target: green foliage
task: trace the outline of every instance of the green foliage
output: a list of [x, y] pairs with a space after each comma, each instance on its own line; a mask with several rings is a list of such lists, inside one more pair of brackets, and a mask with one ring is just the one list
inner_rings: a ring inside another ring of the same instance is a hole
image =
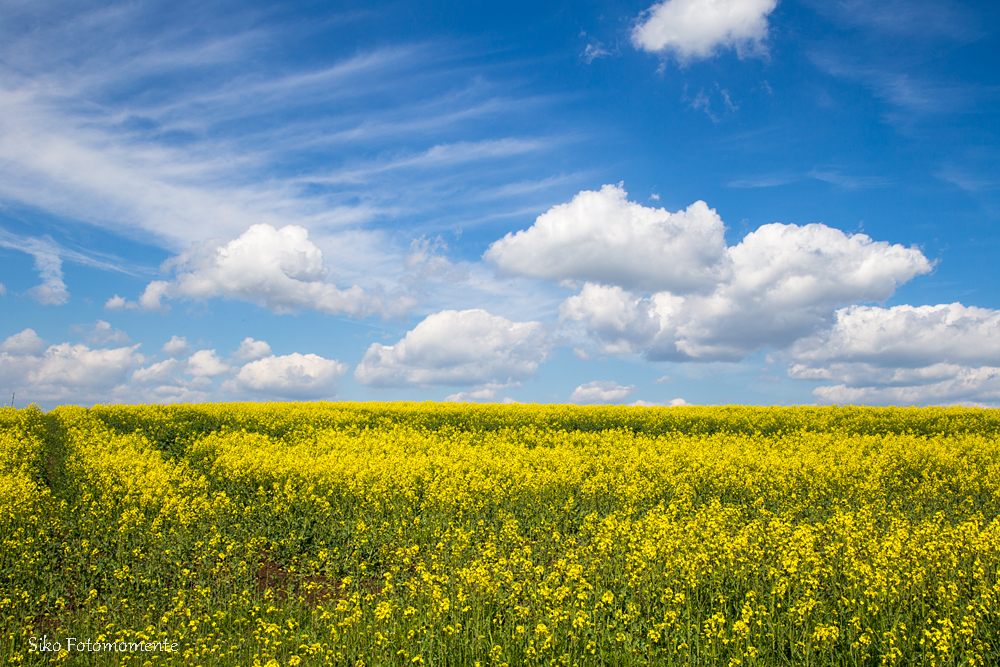
[[[45, 415], [36, 409], [0, 411], [1, 656], [6, 664], [365, 665], [986, 665], [1000, 663], [1000, 466], [996, 411], [971, 409], [767, 408], [676, 408], [321, 403], [66, 407]], [[178, 643], [177, 653], [32, 652], [32, 637]]]

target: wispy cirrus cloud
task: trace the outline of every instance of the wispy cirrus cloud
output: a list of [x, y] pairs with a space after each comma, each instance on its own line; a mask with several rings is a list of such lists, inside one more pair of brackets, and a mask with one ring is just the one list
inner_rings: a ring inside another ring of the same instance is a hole
[[584, 61], [588, 64], [592, 64], [594, 60], [612, 55], [611, 51], [605, 49], [603, 43], [596, 41], [589, 44], [587, 44], [581, 56]]
[[136, 264], [118, 256], [92, 249], [74, 249], [58, 243], [49, 235], [35, 236], [19, 234], [0, 228], [0, 246], [29, 254], [39, 250], [56, 255], [62, 261], [66, 261], [80, 265], [107, 271], [117, 272], [136, 277], [142, 277], [150, 274], [150, 270], [146, 267]]
[[844, 0], [833, 3], [820, 0], [805, 0], [807, 4], [823, 15], [831, 18], [843, 25], [876, 31], [884, 40], [886, 36], [915, 38], [926, 41], [935, 40], [949, 40], [961, 42], [972, 40], [983, 34], [984, 28], [976, 11], [967, 5], [943, 0], [886, 0], [876, 3], [859, 0]]
[[727, 183], [727, 187], [736, 188], [765, 188], [782, 186], [798, 182], [804, 179], [799, 175], [792, 175], [784, 173], [776, 174], [765, 174], [736, 179]]
[[838, 39], [823, 38], [807, 49], [809, 60], [821, 71], [836, 78], [864, 86], [883, 106], [881, 119], [906, 133], [914, 132], [918, 126], [950, 115], [992, 113], [1000, 92], [991, 78], [975, 68], [959, 71], [949, 66], [959, 52], [988, 33], [991, 19], [982, 9], [936, 0], [891, 0], [879, 4], [855, 0], [833, 3], [810, 0], [809, 4], [819, 13], [839, 25]]
[[62, 268], [62, 259], [58, 251], [58, 247], [50, 237], [16, 239], [12, 235], [5, 233], [0, 238], [0, 246], [22, 251], [31, 255], [34, 259], [34, 266], [40, 277], [41, 283], [29, 289], [27, 293], [31, 298], [44, 305], [63, 305], [68, 301], [70, 296], [65, 283]]
[[396, 170], [415, 169], [460, 165], [483, 160], [501, 159], [538, 151], [544, 147], [544, 142], [539, 140], [510, 138], [495, 140], [488, 140], [477, 142], [460, 142], [436, 145], [416, 155], [402, 155], [395, 158], [337, 171], [329, 175], [312, 175], [302, 178], [303, 183], [369, 183], [373, 176]]
[[857, 62], [854, 56], [848, 56], [829, 50], [813, 52], [810, 57], [814, 64], [829, 74], [837, 77], [856, 81], [869, 88], [874, 96], [908, 113], [922, 116], [971, 110], [983, 101], [984, 93], [994, 97], [996, 93], [972, 83], [952, 80], [938, 80], [924, 73], [918, 75], [906, 71], [904, 62]]
[[821, 181], [845, 190], [860, 190], [885, 187], [892, 185], [894, 180], [881, 176], [853, 174], [839, 167], [818, 165], [807, 172], [801, 173], [793, 173], [785, 172], [766, 174], [737, 179], [729, 182], [726, 187], [737, 188], [763, 188], [784, 186], [809, 180]]
[[[40, 8], [24, 8], [24, 17], [0, 30], [0, 117], [0, 196], [69, 219], [86, 222], [175, 252], [210, 237], [235, 238], [257, 223], [279, 228], [292, 224], [308, 229], [344, 279], [372, 283], [372, 274], [390, 286], [402, 278], [401, 259], [411, 238], [395, 238], [394, 224], [403, 218], [412, 226], [448, 197], [459, 220], [463, 206], [474, 206], [483, 182], [494, 188], [543, 181], [552, 174], [539, 175], [537, 158], [560, 144], [559, 136], [518, 131], [516, 121], [560, 102], [557, 96], [522, 95], [516, 86], [492, 80], [448, 44], [427, 42], [375, 48], [313, 62], [292, 61], [269, 51], [285, 26], [266, 24], [251, 12], [236, 19], [196, 8], [206, 30], [192, 30], [187, 23], [151, 30], [149, 23], [153, 2], [110, 8], [81, 8], [40, 20]], [[496, 213], [511, 207], [502, 201]]]

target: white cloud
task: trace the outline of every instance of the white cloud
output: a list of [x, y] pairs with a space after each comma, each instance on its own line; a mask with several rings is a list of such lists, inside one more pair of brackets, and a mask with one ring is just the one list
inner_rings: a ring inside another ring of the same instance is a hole
[[412, 240], [410, 246], [410, 252], [404, 257], [404, 265], [407, 270], [413, 270], [438, 260], [444, 260], [444, 258], [435, 254], [437, 250], [447, 248], [443, 240], [440, 236], [433, 239], [428, 239], [423, 236]]
[[28, 290], [27, 294], [39, 303], [46, 305], [63, 305], [69, 300], [69, 293], [63, 280], [62, 261], [59, 255], [58, 246], [48, 237], [42, 238], [24, 238], [20, 244], [13, 244], [4, 239], [0, 239], [0, 245], [17, 249], [33, 255], [35, 268], [38, 272], [42, 282]]
[[169, 341], [162, 346], [161, 351], [166, 354], [172, 357], [182, 356], [190, 349], [186, 338], [173, 335]]
[[[218, 399], [226, 395], [299, 399], [334, 398], [337, 393], [337, 381], [349, 368], [347, 364], [310, 354], [292, 354], [278, 357], [270, 355], [247, 363], [236, 370], [218, 357], [215, 350], [201, 350], [184, 359], [172, 358], [149, 364], [150, 360], [137, 352], [138, 345], [113, 349], [91, 349], [87, 345], [66, 343], [48, 346], [29, 328], [0, 342], [0, 392], [16, 391], [19, 400], [40, 402], [47, 405], [66, 403], [88, 404], [118, 402], [143, 403], [203, 402]], [[177, 355], [188, 349], [185, 339], [174, 336], [165, 347]], [[241, 347], [259, 355], [267, 344], [247, 338]], [[232, 377], [220, 384], [212, 378], [228, 374]]]
[[195, 244], [190, 250], [167, 262], [165, 266], [174, 270], [176, 275], [173, 281], [151, 281], [138, 301], [145, 310], [164, 311], [163, 298], [205, 300], [221, 296], [250, 302], [279, 313], [290, 313], [299, 308], [310, 308], [333, 314], [345, 313], [359, 317], [371, 314], [403, 314], [413, 304], [407, 299], [395, 299], [385, 304], [356, 285], [343, 291], [324, 281], [328, 274], [321, 251], [309, 238], [306, 228], [292, 225], [277, 229], [267, 224], [256, 224], [227, 244], [216, 243]]
[[384, 162], [371, 164], [362, 168], [346, 169], [327, 176], [316, 176], [303, 179], [309, 183], [357, 183], [364, 182], [374, 175], [395, 170], [436, 167], [461, 164], [487, 159], [503, 158], [537, 151], [545, 146], [542, 141], [531, 139], [503, 138], [505, 139], [469, 142], [465, 141], [435, 145], [427, 150], [416, 155], [406, 155]]
[[460, 311], [448, 310], [430, 315], [393, 346], [372, 343], [355, 371], [355, 378], [362, 384], [379, 387], [396, 387], [443, 384], [448, 385], [481, 385], [490, 383], [505, 384], [518, 381], [534, 375], [539, 364], [547, 358], [552, 342], [543, 325], [537, 322], [515, 322], [480, 309]]
[[114, 401], [133, 404], [142, 403], [168, 404], [173, 403], [203, 403], [218, 398], [212, 391], [213, 387], [211, 382], [204, 378], [197, 378], [189, 381], [182, 379], [174, 378], [161, 383], [153, 383], [148, 386], [144, 386], [134, 381], [128, 385], [121, 385], [111, 392], [111, 397]]
[[[65, 219], [83, 221], [174, 252], [210, 237], [232, 240], [256, 223], [280, 229], [290, 224], [306, 227], [342, 286], [360, 285], [370, 298], [359, 305], [352, 291], [332, 292], [329, 285], [287, 305], [280, 294], [275, 307], [331, 309], [340, 312], [405, 313], [407, 302], [382, 297], [378, 280], [392, 294], [404, 277], [393, 224], [378, 230], [383, 221], [404, 219], [409, 224], [432, 215], [440, 225], [469, 224], [467, 207], [477, 205], [482, 182], [503, 173], [521, 184], [538, 165], [538, 154], [561, 144], [558, 137], [498, 135], [496, 119], [532, 118], [558, 98], [519, 97], [519, 86], [475, 77], [457, 88], [440, 78], [441, 45], [380, 49], [292, 69], [265, 54], [277, 44], [272, 28], [211, 11], [198, 17], [204, 35], [194, 37], [183, 23], [159, 25], [151, 36], [141, 12], [96, 10], [74, 6], [56, 16], [39, 9], [26, 31], [17, 21], [0, 27], [0, 108], [0, 195], [6, 202], [17, 202]], [[179, 295], [158, 293], [155, 284], [147, 293], [143, 306], [155, 310]], [[172, 81], [170, 95], [147, 94], [149, 76]], [[494, 215], [513, 215], [524, 199], [492, 205]], [[108, 309], [129, 307], [121, 297], [108, 300]], [[50, 292], [36, 291], [37, 298], [60, 299], [51, 285]], [[441, 217], [441, 199], [457, 204]], [[463, 126], [466, 140], [455, 141], [455, 127]], [[269, 300], [257, 293], [249, 295], [254, 302]], [[333, 155], [337, 166], [316, 155]]]
[[617, 286], [608, 287], [587, 282], [580, 293], [566, 300], [560, 308], [560, 319], [564, 321], [579, 321], [584, 323], [589, 333], [601, 341], [601, 352], [611, 354], [641, 353], [646, 350], [651, 350], [657, 341], [662, 323], [657, 320], [656, 301], [664, 301], [663, 310], [669, 309], [669, 301], [672, 300], [679, 304], [683, 304], [683, 297], [671, 297], [668, 293], [658, 294], [650, 298], [638, 297]]
[[888, 367], [921, 367], [942, 362], [946, 363], [1000, 365], [1000, 311], [964, 306], [958, 303], [917, 307], [906, 305], [883, 308], [871, 306], [853, 306], [837, 311], [833, 328], [797, 342], [789, 352], [795, 359], [810, 364], [833, 362], [866, 362]]
[[968, 402], [996, 403], [1000, 398], [1000, 312], [953, 303], [933, 306], [896, 306], [889, 308], [854, 306], [838, 310], [833, 327], [796, 342], [787, 353], [794, 362], [788, 369], [788, 375], [795, 379], [834, 382], [840, 384], [818, 387], [813, 393], [821, 402], [893, 404], [916, 404]]
[[63, 343], [48, 348], [42, 358], [42, 364], [31, 372], [27, 378], [37, 385], [52, 385], [64, 389], [77, 387], [92, 388], [109, 386], [123, 381], [126, 370], [142, 363], [144, 357], [136, 351], [138, 346], [93, 350], [84, 345]]
[[452, 283], [456, 283], [465, 280], [469, 277], [468, 268], [454, 265], [445, 257], [437, 253], [447, 249], [447, 245], [439, 235], [434, 239], [429, 239], [422, 237], [412, 240], [409, 253], [404, 257], [403, 265], [411, 274], [404, 280], [410, 284], [420, 280], [441, 280]]
[[166, 314], [170, 310], [169, 306], [162, 303], [162, 298], [167, 297], [170, 290], [170, 284], [166, 281], [153, 281], [147, 285], [144, 291], [140, 296], [137, 305], [130, 302], [125, 303], [125, 308], [140, 307], [151, 312], [160, 312]]
[[13, 355], [19, 355], [36, 356], [42, 353], [46, 347], [45, 341], [32, 329], [26, 327], [26, 329], [7, 338], [0, 346], [0, 353], [7, 353]]
[[6, 286], [2, 283], [0, 283], [0, 296], [4, 296], [7, 294], [7, 290]]
[[27, 293], [30, 297], [39, 303], [45, 305], [63, 305], [69, 300], [69, 294], [60, 278], [46, 281], [29, 289]]
[[201, 377], [212, 377], [226, 373], [230, 370], [230, 366], [222, 361], [217, 354], [215, 350], [201, 350], [188, 357], [185, 372], [190, 375]]
[[[836, 308], [860, 301], [883, 301], [893, 294], [897, 286], [931, 270], [933, 264], [917, 249], [875, 241], [863, 234], [850, 235], [818, 223], [801, 226], [776, 223], [765, 225], [745, 237], [738, 245], [702, 255], [697, 272], [704, 279], [715, 275], [715, 283], [703, 285], [700, 293], [685, 293], [679, 290], [643, 290], [664, 274], [654, 257], [634, 259], [629, 273], [586, 282], [580, 293], [566, 300], [560, 308], [560, 320], [581, 322], [601, 343], [604, 354], [642, 354], [653, 360], [736, 360], [763, 348], [785, 349], [795, 341], [830, 326]], [[596, 218], [595, 227], [604, 221], [603, 236], [615, 238], [617, 228], [632, 225], [613, 212]], [[572, 238], [558, 247], [562, 257], [575, 257], [578, 243], [587, 257], [596, 252], [587, 240]], [[565, 272], [552, 275], [554, 279], [580, 277]], [[669, 247], [661, 256], [670, 261], [675, 250]], [[645, 271], [653, 278], [644, 280], [635, 276]]]
[[105, 302], [104, 309], [109, 310], [120, 310], [127, 307], [129, 304], [124, 298], [116, 294]]
[[6, 340], [4, 351], [0, 352], [0, 386], [14, 390], [27, 401], [53, 401], [77, 403], [107, 400], [110, 391], [125, 381], [129, 371], [143, 363], [145, 359], [137, 350], [138, 346], [94, 350], [83, 344], [64, 343], [50, 346], [41, 354], [38, 350], [38, 343], [27, 330]]
[[[2, 192], [6, 198], [28, 202], [52, 212], [116, 229], [143, 229], [173, 245], [215, 233], [232, 233], [249, 221], [275, 223], [296, 219], [314, 221], [319, 226], [371, 218], [374, 206], [342, 204], [328, 196], [310, 196], [290, 180], [258, 178], [271, 153], [292, 150], [316, 130], [314, 122], [281, 126], [282, 146], [263, 145], [252, 135], [213, 139], [200, 131], [210, 124], [245, 118], [249, 109], [293, 109], [324, 87], [329, 98], [342, 91], [337, 84], [362, 75], [362, 70], [383, 71], [388, 62], [403, 59], [412, 52], [364, 54], [326, 70], [273, 76], [261, 70], [234, 72], [226, 66], [242, 61], [237, 44], [247, 45], [252, 39], [220, 39], [216, 43], [170, 44], [170, 31], [154, 40], [125, 33], [131, 23], [119, 12], [109, 12], [95, 23], [116, 42], [116, 49], [82, 53], [71, 47], [52, 48], [53, 39], [65, 43], [67, 33], [75, 33], [74, 46], [94, 44], [79, 31], [94, 31], [95, 15], [75, 23], [71, 11], [62, 20], [19, 35], [4, 35], [3, 62], [21, 61], [17, 69], [41, 84], [23, 85], [11, 76], [0, 89], [0, 102], [6, 111], [0, 121]], [[121, 99], [109, 105], [107, 93], [127, 82], [135, 82], [154, 72], [182, 83], [168, 105], [142, 98]], [[192, 138], [181, 147], [156, 139], [164, 133]], [[210, 50], [232, 52], [228, 64], [207, 55]], [[22, 56], [48, 42], [47, 53], [32, 60]], [[153, 126], [154, 132], [128, 127], [129, 120]], [[78, 109], [99, 99], [105, 103], [84, 114]], [[197, 67], [200, 76], [190, 77], [192, 67]], [[119, 21], [106, 22], [113, 13]], [[211, 91], [201, 88], [207, 80]]]
[[650, 52], [674, 54], [681, 62], [711, 58], [721, 48], [735, 48], [740, 56], [757, 53], [766, 53], [764, 42], [768, 34], [768, 15], [777, 7], [777, 0], [668, 0], [648, 8], [632, 31], [632, 42], [636, 48]]
[[647, 407], [668, 407], [689, 406], [690, 404], [682, 398], [676, 398], [668, 401], [656, 402], [651, 402], [640, 399], [631, 404], [632, 406]]
[[180, 369], [181, 361], [172, 358], [164, 361], [155, 363], [147, 367], [135, 370], [131, 376], [132, 382], [143, 385], [150, 384], [155, 384], [159, 385], [171, 382], [176, 379], [176, 374]]
[[187, 366], [180, 360], [175, 357], [134, 370], [128, 383], [117, 386], [110, 394], [115, 400], [132, 403], [153, 403], [204, 402], [219, 398], [214, 392], [214, 383], [209, 377], [197, 376], [193, 378], [186, 378], [182, 375]]
[[1000, 406], [1000, 367], [967, 367], [951, 366], [939, 369], [946, 378], [926, 384], [912, 384], [905, 386], [868, 386], [854, 387], [843, 384], [819, 387], [813, 392], [819, 401], [826, 403], [876, 405], [942, 405], [969, 404], [995, 408]]
[[593, 381], [577, 387], [570, 396], [570, 401], [576, 403], [590, 404], [616, 402], [621, 401], [636, 390], [635, 385], [622, 386], [613, 381]]
[[[258, 223], [280, 231], [289, 225], [309, 229], [309, 241], [321, 250], [330, 275], [324, 279], [249, 285], [245, 275], [234, 278], [235, 285], [200, 265], [176, 266], [178, 274], [153, 278], [140, 266], [147, 291], [102, 296], [108, 311], [129, 308], [166, 312], [177, 300], [211, 298], [190, 295], [182, 274], [193, 273], [216, 296], [247, 300], [278, 311], [310, 309], [354, 315], [404, 315], [414, 300], [396, 294], [412, 289], [401, 257], [407, 253], [394, 220], [419, 225], [428, 221], [442, 229], [476, 224], [470, 208], [482, 209], [483, 181], [491, 192], [509, 192], [489, 206], [489, 215], [508, 216], [539, 209], [544, 189], [582, 178], [576, 173], [537, 180], [538, 156], [564, 144], [558, 136], [507, 136], [495, 120], [528, 119], [559, 102], [558, 96], [521, 96], [522, 87], [475, 77], [457, 88], [440, 78], [441, 45], [379, 49], [291, 69], [262, 54], [276, 44], [267, 25], [253, 28], [225, 13], [199, 17], [204, 37], [192, 36], [185, 25], [160, 25], [152, 39], [136, 13], [73, 8], [56, 16], [39, 15], [29, 31], [0, 25], [0, 61], [6, 64], [0, 80], [0, 197], [66, 220], [85, 222], [174, 254], [208, 238], [219, 238], [223, 247]], [[422, 294], [427, 313], [467, 303], [493, 309], [479, 284], [458, 295]], [[465, 263], [453, 268], [440, 256], [413, 270], [431, 279], [454, 280], [470, 272]], [[174, 82], [169, 96], [146, 94], [150, 75]], [[91, 37], [99, 32], [115, 49], [102, 48]], [[61, 298], [54, 288], [34, 295], [47, 300]], [[532, 182], [543, 186], [533, 194], [523, 189]], [[60, 250], [62, 262], [76, 261]], [[458, 125], [466, 136], [455, 139]], [[453, 203], [442, 213], [441, 201]]]
[[241, 343], [238, 349], [232, 355], [232, 359], [241, 363], [252, 361], [266, 357], [272, 356], [272, 351], [268, 343], [264, 341], [256, 341], [251, 337], [247, 337]]
[[275, 398], [335, 398], [338, 389], [337, 381], [348, 369], [348, 365], [335, 360], [326, 359], [317, 355], [294, 353], [286, 356], [271, 356], [248, 363], [242, 367], [236, 377], [225, 384], [226, 389], [253, 393]]
[[[519, 383], [505, 384], [488, 383], [483, 387], [469, 391], [464, 391], [449, 395], [445, 397], [444, 401], [449, 402], [474, 402], [491, 400], [496, 397], [498, 391], [515, 386], [519, 386]], [[504, 399], [504, 403], [512, 399]]]
[[587, 45], [581, 57], [590, 65], [593, 61], [598, 58], [610, 56], [611, 52], [604, 48], [602, 42], [595, 42]]
[[[23, 236], [0, 229], [0, 247], [10, 248], [33, 256], [35, 268], [43, 282], [27, 291], [27, 295], [40, 303], [47, 305], [61, 305], [66, 303], [70, 296], [64, 281], [62, 262], [66, 260], [85, 266], [131, 274], [135, 273], [134, 269], [118, 258], [98, 252], [83, 253], [59, 245], [48, 235], [40, 237]], [[0, 145], [0, 173], [2, 173], [3, 151]], [[6, 289], [0, 283], [0, 295], [6, 294]], [[3, 90], [0, 86], [0, 103], [2, 103]], [[2, 127], [0, 127], [0, 140], [3, 136]]]
[[842, 382], [846, 386], [854, 388], [894, 386], [915, 386], [933, 384], [956, 376], [963, 370], [971, 367], [947, 362], [930, 363], [924, 366], [910, 368], [906, 367], [895, 367], [878, 363], [856, 362], [833, 362], [822, 366], [799, 364], [793, 364], [788, 369], [788, 376], [794, 379]]
[[662, 208], [651, 208], [629, 201], [622, 186], [606, 185], [599, 192], [582, 191], [569, 203], [556, 206], [538, 218], [533, 226], [494, 242], [483, 256], [507, 273], [558, 280], [582, 280], [646, 291], [670, 291], [679, 295], [709, 289], [729, 275], [723, 224], [716, 212], [700, 201], [673, 215]]
[[114, 343], [123, 345], [131, 342], [127, 334], [123, 331], [114, 328], [107, 322], [99, 319], [90, 327], [76, 326], [72, 328], [75, 332], [84, 334], [84, 340], [93, 345], [103, 346], [110, 343]]

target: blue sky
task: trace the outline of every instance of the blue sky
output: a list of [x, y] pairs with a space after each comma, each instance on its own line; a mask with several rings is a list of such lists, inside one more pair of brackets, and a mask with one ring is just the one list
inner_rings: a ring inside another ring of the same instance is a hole
[[100, 3], [2, 2], [0, 18], [0, 393], [19, 404], [249, 400], [454, 400], [647, 404], [1000, 404], [1000, 272], [997, 261], [1000, 214], [1000, 22], [992, 3], [904, 1], [670, 0], [651, 2]]

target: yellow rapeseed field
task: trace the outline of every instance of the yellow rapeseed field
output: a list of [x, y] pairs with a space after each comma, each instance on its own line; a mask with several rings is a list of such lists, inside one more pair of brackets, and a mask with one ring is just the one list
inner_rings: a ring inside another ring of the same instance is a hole
[[0, 410], [0, 660], [5, 664], [118, 665], [566, 665], [1000, 665], [1000, 412], [965, 408], [670, 408], [343, 403], [176, 405]]

